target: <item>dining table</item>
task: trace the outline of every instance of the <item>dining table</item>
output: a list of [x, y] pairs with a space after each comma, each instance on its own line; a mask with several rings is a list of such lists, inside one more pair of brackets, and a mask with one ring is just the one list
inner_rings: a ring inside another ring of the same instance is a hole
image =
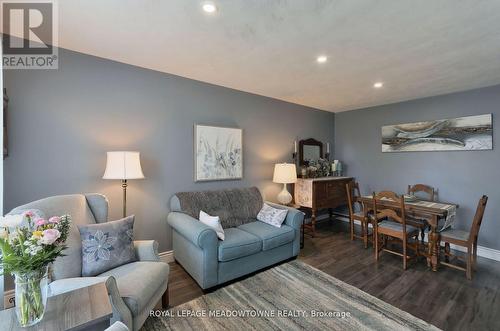
[[[405, 200], [405, 214], [415, 216], [424, 220], [430, 225], [430, 229], [428, 237], [427, 252], [426, 256], [428, 265], [433, 271], [437, 271], [439, 263], [440, 245], [440, 232], [447, 228], [452, 227], [455, 221], [456, 209], [460, 206], [454, 203], [430, 201], [421, 199], [415, 197], [408, 201]], [[400, 202], [384, 198], [382, 199], [377, 199], [377, 208], [400, 209]], [[362, 196], [357, 199], [363, 204], [366, 217], [373, 206], [373, 196]]]

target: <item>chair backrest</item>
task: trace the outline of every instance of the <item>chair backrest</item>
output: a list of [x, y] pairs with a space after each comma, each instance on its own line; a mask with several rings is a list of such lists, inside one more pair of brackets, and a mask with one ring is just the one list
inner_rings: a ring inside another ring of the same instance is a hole
[[[372, 201], [373, 199], [373, 210], [374, 216], [377, 221], [381, 219], [389, 218], [402, 224], [403, 226], [403, 231], [406, 231], [406, 216], [404, 198], [403, 196], [400, 197], [395, 193], [391, 191], [382, 191], [378, 193], [373, 192]], [[394, 207], [381, 209], [378, 206], [381, 199], [388, 199], [394, 203]]]
[[57, 258], [53, 265], [52, 280], [82, 276], [81, 269], [82, 263], [81, 240], [78, 226], [81, 225], [106, 222], [108, 215], [108, 201], [105, 196], [98, 194], [74, 194], [70, 195], [63, 195], [50, 197], [39, 200], [15, 208], [8, 214], [18, 214], [28, 210], [37, 210], [41, 212], [45, 218], [67, 214], [71, 215], [72, 221], [66, 245], [68, 246], [64, 251], [65, 256]]
[[359, 205], [360, 210], [362, 210], [363, 206], [363, 204], [358, 200], [361, 196], [359, 186], [360, 185], [356, 182], [351, 182], [353, 181], [346, 183], [346, 189], [348, 206], [350, 215], [351, 217], [355, 212], [355, 208], [356, 204]]
[[476, 211], [471, 228], [469, 239], [473, 241], [474, 243], [477, 242], [478, 235], [484, 214], [485, 209], [488, 199], [487, 195], [483, 195], [480, 199], [477, 206]]
[[407, 195], [415, 195], [413, 194], [418, 193], [422, 192], [426, 194], [429, 201], [435, 201], [435, 190], [433, 187], [423, 184], [417, 184], [413, 185], [408, 185]]

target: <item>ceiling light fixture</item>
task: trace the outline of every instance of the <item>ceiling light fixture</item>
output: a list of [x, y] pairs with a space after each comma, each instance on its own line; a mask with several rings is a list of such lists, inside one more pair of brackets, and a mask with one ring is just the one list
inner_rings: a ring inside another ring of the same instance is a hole
[[379, 89], [377, 88], [382, 88], [384, 84], [382, 83], [384, 82], [377, 82], [373, 84], [373, 87]]
[[316, 61], [319, 63], [323, 63], [327, 62], [327, 58], [328, 60], [327, 56], [323, 55], [321, 55], [317, 57]]
[[206, 3], [204, 3], [202, 7], [205, 12], [211, 14], [215, 12], [216, 12], [217, 8], [214, 3], [208, 2]]

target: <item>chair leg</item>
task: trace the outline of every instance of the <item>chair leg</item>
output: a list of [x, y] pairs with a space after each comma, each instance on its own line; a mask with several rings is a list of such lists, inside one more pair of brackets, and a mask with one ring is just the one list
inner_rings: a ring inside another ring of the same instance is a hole
[[406, 270], [407, 268], [407, 244], [405, 239], [403, 242], [403, 269]]
[[[425, 229], [423, 226], [421, 229], [421, 243], [424, 244], [425, 234]], [[417, 236], [418, 238], [418, 235]]]
[[364, 221], [362, 222], [363, 226], [363, 234], [364, 246], [366, 250], [368, 247], [368, 222]]
[[472, 248], [470, 245], [467, 249], [466, 274], [468, 280], [471, 280], [472, 278]]
[[375, 253], [375, 258], [377, 262], [379, 258], [379, 238], [377, 230], [374, 234]]
[[417, 259], [420, 255], [419, 251], [419, 247], [418, 234], [415, 237], [415, 245], [416, 257]]
[[445, 262], [448, 263], [449, 263], [450, 249], [450, 244], [447, 242], [445, 242]]
[[473, 270], [477, 270], [477, 242], [478, 241], [474, 242], [473, 247]]
[[167, 285], [167, 288], [163, 294], [162, 297], [162, 308], [164, 309], [168, 309], [169, 307], [169, 289]]
[[352, 242], [354, 239], [354, 220], [351, 216], [350, 221], [350, 238]]

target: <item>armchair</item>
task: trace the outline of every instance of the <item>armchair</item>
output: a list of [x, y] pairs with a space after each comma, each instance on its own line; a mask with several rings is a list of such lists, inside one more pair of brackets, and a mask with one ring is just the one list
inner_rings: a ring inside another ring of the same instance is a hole
[[55, 215], [71, 214], [72, 222], [67, 242], [68, 247], [65, 251], [66, 256], [59, 257], [53, 264], [50, 287], [50, 295], [55, 295], [101, 282], [105, 282], [113, 309], [113, 315], [112, 322], [121, 321], [131, 330], [139, 330], [149, 315], [149, 311], [162, 299], [162, 305], [165, 309], [168, 305], [168, 282], [169, 268], [168, 264], [161, 262], [158, 253], [158, 244], [153, 240], [134, 241], [137, 261], [114, 268], [94, 277], [82, 277], [81, 243], [78, 225], [107, 222], [108, 213], [108, 202], [105, 196], [98, 194], [76, 194], [56, 196], [42, 199], [13, 209], [9, 214], [19, 214], [26, 210], [37, 209], [47, 217]]

